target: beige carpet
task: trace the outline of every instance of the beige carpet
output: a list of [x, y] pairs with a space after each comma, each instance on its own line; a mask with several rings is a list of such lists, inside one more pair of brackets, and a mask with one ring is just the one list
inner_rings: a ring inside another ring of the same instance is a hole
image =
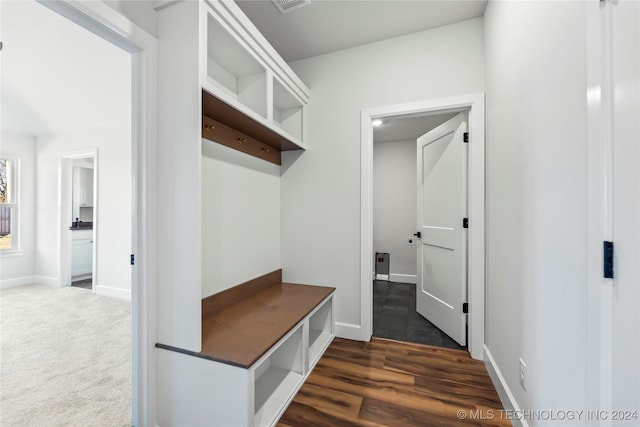
[[84, 289], [71, 287], [55, 288], [37, 285], [30, 285], [0, 291], [0, 426], [131, 426], [131, 335], [130, 302], [96, 295]]

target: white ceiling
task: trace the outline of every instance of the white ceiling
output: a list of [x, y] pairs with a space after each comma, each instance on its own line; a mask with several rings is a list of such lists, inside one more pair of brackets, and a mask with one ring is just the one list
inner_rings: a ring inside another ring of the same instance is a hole
[[130, 119], [131, 91], [130, 55], [84, 29], [31, 0], [13, 1], [2, 0], [0, 4], [0, 37], [4, 44], [0, 57], [0, 85], [1, 109], [0, 125], [2, 130], [25, 135], [38, 136], [66, 133], [99, 128]]
[[457, 114], [457, 112], [439, 114], [401, 116], [385, 119], [383, 119], [383, 123], [380, 126], [374, 127], [374, 143], [396, 142], [403, 141], [410, 141], [414, 140], [443, 123]]
[[235, 0], [238, 5], [284, 59], [289, 62], [424, 30], [454, 23], [482, 16], [488, 0], [311, 0], [311, 4], [282, 14], [270, 0]]
[[[289, 62], [429, 29], [483, 16], [488, 0], [311, 0], [311, 4], [282, 14], [271, 0], [235, 0], [239, 6], [285, 61]], [[383, 125], [374, 129], [374, 143], [414, 140], [456, 114], [448, 113], [439, 115], [400, 117], [385, 120]]]

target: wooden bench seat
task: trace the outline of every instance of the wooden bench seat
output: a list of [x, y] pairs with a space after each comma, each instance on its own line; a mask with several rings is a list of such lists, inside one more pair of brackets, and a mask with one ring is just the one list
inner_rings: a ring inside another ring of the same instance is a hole
[[[236, 287], [231, 290], [203, 299], [202, 347], [201, 356], [232, 365], [247, 368], [251, 366], [315, 308], [334, 292], [335, 288], [329, 287], [286, 283], [269, 281], [281, 277], [281, 272], [277, 271]], [[258, 292], [251, 293], [252, 288]]]

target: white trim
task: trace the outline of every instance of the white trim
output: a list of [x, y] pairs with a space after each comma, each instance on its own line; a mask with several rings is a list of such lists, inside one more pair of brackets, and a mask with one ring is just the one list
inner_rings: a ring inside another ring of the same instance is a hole
[[[613, 97], [611, 35], [611, 2], [587, 3], [586, 12], [586, 27], [594, 30], [586, 33], [587, 62], [586, 66], [587, 80], [586, 100], [587, 112], [588, 195], [587, 240], [588, 272], [586, 329], [591, 332], [587, 335], [587, 374], [586, 378], [587, 390], [587, 409], [594, 410], [611, 411], [613, 398], [612, 348], [613, 326], [612, 308], [613, 302], [613, 290], [612, 279], [604, 279], [602, 273], [602, 241], [612, 239], [613, 222], [611, 194], [612, 190], [613, 158], [612, 154], [613, 142]], [[610, 420], [599, 422], [599, 425], [610, 425]]]
[[[58, 213], [59, 226], [58, 231], [59, 253], [59, 279], [60, 286], [70, 286], [73, 280], [71, 268], [72, 258], [72, 232], [68, 230], [72, 221], [71, 208], [72, 204], [73, 172], [73, 160], [79, 159], [92, 158], [94, 171], [93, 176], [93, 216], [92, 241], [97, 242], [99, 224], [97, 220], [98, 208], [98, 172], [99, 168], [98, 147], [60, 153], [59, 167], [58, 198], [59, 196]], [[92, 288], [95, 289], [95, 284], [98, 283], [97, 260], [98, 255], [97, 250], [98, 244], [94, 243], [92, 247]]]
[[399, 274], [391, 273], [389, 276], [389, 281], [392, 282], [403, 283], [416, 284], [417, 282], [417, 277], [414, 273], [413, 275], [409, 274]]
[[94, 285], [95, 293], [101, 295], [111, 297], [128, 300], [131, 301], [131, 291], [127, 289], [115, 288], [114, 287], [102, 286], [101, 285], [97, 286]]
[[361, 113], [361, 272], [361, 334], [358, 339], [368, 341], [372, 334], [372, 288], [369, 274], [373, 269], [373, 229], [372, 214], [373, 194], [372, 190], [373, 174], [373, 129], [371, 123], [372, 119], [410, 114], [444, 111], [469, 111], [469, 129], [471, 141], [469, 148], [469, 216], [470, 220], [468, 251], [468, 272], [469, 332], [468, 347], [472, 358], [481, 360], [484, 342], [485, 280], [485, 132], [484, 124], [485, 110], [484, 92], [448, 98], [421, 101], [404, 104], [365, 109]]
[[362, 341], [363, 329], [361, 325], [352, 324], [340, 322], [335, 321], [335, 336], [347, 339], [353, 340]]
[[132, 297], [133, 387], [132, 424], [137, 426], [156, 425], [155, 372], [155, 360], [154, 353], [156, 322], [155, 313], [156, 299], [155, 288], [147, 283], [155, 283], [156, 273], [155, 241], [156, 219], [155, 207], [157, 202], [155, 155], [157, 131], [157, 39], [105, 3], [74, 0], [47, 1], [37, 0], [43, 5], [132, 54], [132, 98], [133, 192], [132, 252], [136, 254], [136, 266], [132, 270]]
[[54, 277], [36, 276], [31, 276], [32, 279], [32, 283], [37, 284], [45, 285], [48, 286], [59, 287], [61, 286], [58, 278]]
[[[490, 376], [502, 403], [506, 411], [513, 413], [520, 414], [521, 412], [520, 408], [508, 385], [490, 352], [487, 346], [483, 344], [485, 366]], [[516, 426], [528, 427], [528, 422], [522, 417], [516, 417], [510, 421]]]
[[4, 250], [0, 251], [0, 258], [9, 258], [23, 256], [24, 254], [24, 250], [18, 249], [7, 249], [9, 250]]
[[21, 199], [22, 173], [20, 164], [21, 160], [20, 156], [0, 153], [0, 157], [13, 163], [7, 170], [7, 175], [11, 178], [7, 189], [9, 196], [9, 202], [4, 204], [11, 207], [11, 248], [0, 250], [0, 256], [6, 254], [9, 256], [21, 255], [23, 249], [21, 243]]
[[36, 278], [33, 276], [24, 276], [22, 277], [0, 280], [0, 289], [5, 289], [22, 286], [36, 283]]

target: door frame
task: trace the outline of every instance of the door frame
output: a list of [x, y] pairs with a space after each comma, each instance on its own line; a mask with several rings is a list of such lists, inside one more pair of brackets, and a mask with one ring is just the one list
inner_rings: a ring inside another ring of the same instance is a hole
[[452, 97], [426, 100], [409, 103], [370, 108], [361, 110], [361, 273], [360, 339], [367, 341], [371, 339], [373, 327], [373, 293], [372, 286], [374, 266], [373, 239], [373, 127], [371, 123], [373, 119], [425, 113], [438, 113], [450, 111], [468, 111], [468, 130], [470, 134], [468, 188], [469, 198], [468, 261], [468, 297], [469, 307], [468, 328], [468, 347], [471, 357], [478, 360], [483, 360], [485, 320], [485, 96], [483, 92]]
[[97, 147], [78, 151], [61, 153], [60, 157], [59, 178], [59, 223], [58, 240], [60, 248], [59, 255], [60, 256], [58, 286], [70, 286], [72, 282], [72, 273], [71, 269], [72, 257], [72, 238], [68, 228], [71, 223], [71, 215], [73, 171], [73, 160], [77, 159], [92, 158], [94, 162], [93, 189], [93, 225], [92, 236], [94, 244], [92, 250], [92, 292], [95, 293], [98, 273], [97, 268], [97, 242], [96, 238], [99, 225], [97, 221], [98, 203], [97, 191], [98, 187], [98, 151]]
[[157, 106], [157, 39], [115, 10], [102, 2], [89, 2], [78, 0], [63, 0], [57, 1], [35, 0], [42, 5], [131, 54], [132, 82], [132, 135], [132, 252], [135, 256], [135, 265], [132, 269], [131, 291], [132, 335], [132, 422], [134, 426], [156, 425], [155, 374], [154, 346], [156, 341], [155, 332], [155, 307], [156, 295], [153, 286], [147, 285], [156, 281], [155, 231], [157, 218], [154, 208], [157, 202], [156, 174]]

